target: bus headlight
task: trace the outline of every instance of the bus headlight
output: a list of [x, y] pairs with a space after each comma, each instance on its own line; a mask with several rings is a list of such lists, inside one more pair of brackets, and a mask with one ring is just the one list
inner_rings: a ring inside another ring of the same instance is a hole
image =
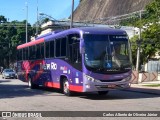
[[94, 82], [96, 80], [92, 77], [87, 75], [84, 76], [86, 77], [88, 81]]
[[93, 82], [101, 82], [99, 80], [87, 75], [84, 75], [87, 80]]
[[89, 89], [90, 87], [90, 85], [86, 84], [86, 88]]

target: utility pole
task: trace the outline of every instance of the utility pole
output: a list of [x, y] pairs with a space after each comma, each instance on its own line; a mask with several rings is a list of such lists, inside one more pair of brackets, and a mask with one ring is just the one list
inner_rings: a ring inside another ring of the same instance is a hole
[[38, 0], [37, 1], [37, 17], [36, 30], [36, 37], [38, 35], [38, 31], [39, 23], [39, 18], [38, 5]]
[[8, 45], [9, 50], [9, 54], [8, 59], [9, 57], [8, 63], [9, 61], [8, 65], [10, 68], [10, 39]]
[[[139, 31], [139, 38], [137, 46], [138, 47], [137, 50], [137, 58], [136, 67], [136, 71], [139, 71], [139, 67], [140, 59], [140, 51], [141, 37], [141, 26], [140, 24]], [[141, 10], [139, 14], [140, 18], [140, 23], [141, 21], [142, 15], [141, 11], [142, 12]]]
[[28, 27], [27, 29], [28, 25], [28, 3], [26, 1], [26, 42], [27, 44], [28, 34]]
[[72, 8], [71, 15], [71, 19], [70, 28], [74, 27], [73, 26], [73, 18], [74, 6], [74, 0], [72, 0]]

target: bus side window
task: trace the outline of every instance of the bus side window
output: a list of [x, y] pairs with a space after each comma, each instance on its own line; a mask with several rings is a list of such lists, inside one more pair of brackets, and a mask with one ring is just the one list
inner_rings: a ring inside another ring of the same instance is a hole
[[34, 59], [43, 59], [44, 57], [44, 43], [40, 43], [42, 44], [37, 44], [35, 48], [35, 50], [36, 58]]
[[50, 41], [50, 47], [48, 48], [50, 48], [48, 52], [49, 52], [50, 57], [53, 58], [55, 53], [54, 50], [55, 46], [53, 45], [55, 44], [54, 41]]
[[74, 43], [76, 44], [72, 44], [72, 48], [73, 60], [74, 63], [79, 63], [80, 61], [80, 56], [79, 43]]
[[37, 46], [36, 53], [36, 59], [40, 59], [41, 58], [41, 54], [40, 51], [41, 53], [40, 48], [40, 44], [37, 44], [39, 45], [35, 45]]
[[41, 43], [40, 46], [40, 58], [43, 59], [44, 57], [44, 43]]
[[17, 61], [19, 61], [19, 50], [17, 50], [17, 55], [16, 53], [17, 57]]
[[24, 57], [23, 53], [23, 49], [21, 49], [21, 54], [20, 52], [21, 56], [21, 60], [23, 60], [23, 55]]
[[26, 51], [26, 60], [28, 60], [28, 55], [29, 57], [28, 53], [29, 55], [28, 48], [27, 46]]
[[56, 42], [56, 57], [60, 57], [61, 55], [60, 56], [61, 50], [61, 39], [57, 39]]
[[73, 57], [72, 50], [73, 52], [72, 48], [72, 44], [70, 45], [69, 43], [68, 50], [69, 48], [68, 53], [69, 59], [72, 63], [73, 59], [72, 61]]
[[67, 53], [67, 41], [66, 37], [64, 38], [60, 38], [56, 40], [56, 57], [65, 57]]
[[32, 46], [30, 46], [29, 49], [29, 60], [31, 60], [32, 56], [31, 58], [32, 50]]
[[30, 60], [36, 59], [36, 46], [34, 45], [35, 46], [30, 46], [29, 49], [30, 56]]
[[66, 56], [67, 52], [67, 38], [65, 37], [66, 38], [62, 38], [61, 41], [61, 56]]
[[22, 56], [23, 52], [22, 54], [22, 49], [19, 49], [18, 51], [18, 55], [17, 56], [18, 60], [22, 60]]
[[26, 60], [26, 48], [23, 48], [23, 60]]
[[50, 58], [50, 42], [46, 42], [45, 45], [45, 56], [46, 58]]
[[23, 60], [27, 60], [28, 58], [28, 47], [24, 48], [23, 49]]
[[79, 34], [72, 34], [68, 36], [68, 54], [69, 58], [72, 63], [80, 63], [81, 61], [80, 54], [79, 50], [80, 52], [79, 47], [79, 41], [80, 43], [79, 38], [80, 38]]

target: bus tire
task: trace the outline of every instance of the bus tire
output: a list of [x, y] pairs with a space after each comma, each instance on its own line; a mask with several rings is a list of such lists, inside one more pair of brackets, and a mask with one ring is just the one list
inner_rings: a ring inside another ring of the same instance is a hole
[[109, 91], [98, 91], [99, 96], [100, 95], [104, 95], [108, 94]]
[[70, 90], [69, 89], [69, 82], [67, 78], [64, 78], [63, 83], [63, 93], [67, 96], [71, 96], [72, 94]]
[[29, 75], [28, 80], [28, 84], [29, 88], [34, 89], [38, 88], [38, 85], [34, 84], [31, 77]]

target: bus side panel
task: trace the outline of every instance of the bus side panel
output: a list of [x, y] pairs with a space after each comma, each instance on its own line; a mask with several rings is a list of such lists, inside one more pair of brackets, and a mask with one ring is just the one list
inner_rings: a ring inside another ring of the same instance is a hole
[[72, 91], [81, 92], [85, 91], [83, 89], [83, 77], [81, 76], [83, 76], [82, 72], [72, 67], [70, 67], [70, 71], [72, 72], [72, 80], [70, 82], [70, 87], [68, 88]]
[[19, 62], [17, 63], [18, 67], [17, 65], [18, 69], [18, 78], [23, 81], [26, 82], [28, 82], [28, 77], [31, 77], [34, 84], [41, 85], [43, 85], [44, 81], [48, 76], [46, 76], [46, 71], [45, 73], [42, 67], [44, 65], [44, 61], [42, 60], [37, 60], [35, 61], [27, 61]]
[[18, 79], [20, 79], [22, 81], [27, 82], [27, 81], [26, 77], [28, 76], [26, 76], [29, 69], [30, 63], [29, 61], [20, 61], [18, 62], [17, 63], [17, 68], [18, 72], [17, 70], [18, 75]]
[[46, 70], [50, 71], [51, 80], [50, 78], [50, 80], [45, 82], [45, 86], [49, 87], [60, 88], [60, 76], [66, 76], [67, 80], [68, 79], [70, 86], [70, 88], [68, 88], [72, 91], [83, 92], [83, 86], [82, 73], [79, 71], [75, 69], [70, 65], [66, 62], [62, 60], [58, 59], [49, 59], [51, 60], [46, 60]]
[[47, 87], [60, 88], [60, 84], [59, 79], [57, 82], [56, 76], [58, 76], [56, 71], [57, 69], [57, 65], [58, 64], [54, 63], [53, 59], [49, 59], [45, 60], [45, 70], [49, 79], [45, 80], [44, 85], [45, 86]]
[[47, 78], [46, 73], [43, 68], [44, 64], [45, 64], [44, 61], [45, 60], [38, 60], [30, 62], [30, 68], [27, 70], [30, 71], [25, 73], [29, 73], [28, 74], [32, 79], [33, 83], [39, 85], [43, 85], [44, 84], [44, 80]]

